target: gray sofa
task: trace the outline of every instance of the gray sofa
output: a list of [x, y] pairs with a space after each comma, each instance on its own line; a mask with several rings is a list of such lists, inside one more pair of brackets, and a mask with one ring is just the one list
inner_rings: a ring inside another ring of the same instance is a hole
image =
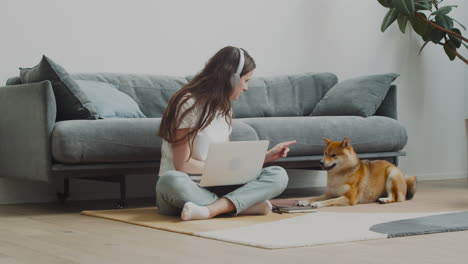
[[[62, 201], [68, 196], [69, 179], [77, 177], [121, 183], [121, 200], [118, 206], [123, 206], [125, 195], [125, 175], [144, 174], [157, 175], [158, 171], [162, 141], [157, 134], [162, 114], [172, 94], [190, 80], [191, 76], [179, 77], [156, 75], [104, 73], [72, 73], [73, 79], [98, 81], [112, 83], [135, 100], [147, 118], [129, 118], [86, 120], [69, 120], [56, 122], [56, 102], [50, 81], [22, 84], [18, 77], [9, 78], [6, 86], [0, 88], [0, 107], [2, 114], [0, 118], [0, 168], [2, 177], [52, 182], [57, 179], [64, 182], [64, 191], [57, 194]], [[332, 86], [339, 81], [334, 73], [306, 73], [301, 74], [251, 78], [248, 91], [233, 105], [234, 118], [231, 140], [270, 140], [270, 147], [282, 141], [297, 140], [297, 144], [292, 146], [288, 157], [266, 165], [278, 165], [288, 168], [318, 169], [324, 146], [322, 137], [338, 140], [348, 137], [361, 158], [374, 159], [384, 159], [397, 163], [398, 157], [406, 154], [400, 150], [407, 144], [406, 129], [397, 121], [396, 96], [396, 85], [391, 86], [384, 100], [373, 116], [366, 117], [354, 116], [310, 116], [314, 108]]]

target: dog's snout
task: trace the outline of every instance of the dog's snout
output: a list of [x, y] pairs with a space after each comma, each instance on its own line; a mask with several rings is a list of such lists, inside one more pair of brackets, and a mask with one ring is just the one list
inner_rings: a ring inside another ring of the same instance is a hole
[[324, 163], [321, 159], [320, 162], [319, 162], [321, 166], [325, 165], [325, 161]]

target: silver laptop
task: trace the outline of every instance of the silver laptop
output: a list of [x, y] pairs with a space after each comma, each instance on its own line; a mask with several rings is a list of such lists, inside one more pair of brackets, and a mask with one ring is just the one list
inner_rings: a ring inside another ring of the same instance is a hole
[[266, 139], [261, 141], [234, 141], [222, 143], [210, 143], [204, 170], [200, 179], [199, 185], [205, 187], [211, 186], [230, 185], [244, 184], [256, 179], [260, 173], [262, 168], [269, 143]]

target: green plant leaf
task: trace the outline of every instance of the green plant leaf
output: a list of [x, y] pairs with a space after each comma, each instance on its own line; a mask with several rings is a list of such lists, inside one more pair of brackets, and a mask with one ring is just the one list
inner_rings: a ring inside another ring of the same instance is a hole
[[[458, 49], [461, 46], [462, 40], [459, 38], [450, 34], [446, 34], [448, 35], [450, 40], [454, 43], [454, 44]], [[459, 29], [455, 28], [454, 27], [451, 31], [455, 32], [456, 33], [461, 35], [461, 31]]]
[[425, 33], [427, 34], [422, 35], [422, 39], [425, 41], [430, 41], [430, 31], [429, 30]]
[[393, 0], [393, 6], [401, 13], [407, 16], [413, 16], [415, 9], [414, 0]]
[[421, 10], [432, 10], [432, 6], [430, 4], [428, 5], [419, 3], [415, 3], [415, 9], [416, 11]]
[[440, 26], [444, 28], [449, 29], [449, 30], [453, 28], [453, 22], [451, 18], [449, 16], [445, 15], [436, 15], [435, 18], [435, 23]]
[[406, 26], [408, 21], [408, 17], [406, 16], [404, 16], [400, 14], [397, 19], [398, 24], [401, 32], [404, 33], [405, 33]]
[[381, 32], [384, 32], [397, 18], [399, 14], [399, 12], [394, 8], [390, 8], [390, 9], [385, 16], [382, 22], [381, 28]]
[[[409, 17], [409, 21], [410, 21], [413, 28], [415, 32], [424, 38], [424, 37], [430, 30], [430, 25], [417, 16], [415, 15], [416, 16]], [[423, 13], [418, 13], [420, 12], [416, 13], [426, 18], [426, 15]]]
[[445, 32], [442, 31], [438, 29], [434, 28], [431, 29], [429, 36], [430, 40], [436, 44], [440, 42], [443, 38], [445, 36]]
[[392, 0], [378, 0], [378, 1], [381, 5], [385, 7], [390, 8], [392, 7]]
[[422, 47], [421, 47], [419, 51], [419, 56], [421, 53], [421, 52], [423, 49], [427, 44], [428, 42], [429, 44], [430, 40], [426, 41], [425, 42]]
[[452, 20], [456, 22], [466, 31], [466, 27], [456, 20], [452, 18]]
[[432, 0], [416, 0], [414, 4], [415, 6], [415, 10], [432, 10]]
[[452, 7], [458, 7], [455, 5], [451, 5], [449, 6], [445, 6], [440, 8], [432, 13], [430, 14], [433, 15], [445, 15], [449, 13], [452, 9]]
[[450, 40], [444, 44], [444, 50], [447, 55], [452, 62], [456, 57], [456, 55], [451, 49], [450, 51], [449, 47], [454, 50], [456, 50], [454, 43]]

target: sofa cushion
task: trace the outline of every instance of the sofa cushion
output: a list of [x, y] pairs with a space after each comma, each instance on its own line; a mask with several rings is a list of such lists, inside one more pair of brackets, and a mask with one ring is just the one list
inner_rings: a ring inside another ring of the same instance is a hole
[[141, 111], [137, 103], [130, 97], [126, 94], [120, 91], [113, 85], [109, 83], [86, 80], [76, 80], [81, 89], [88, 97], [95, 107], [100, 119], [101, 118], [114, 118], [118, 117], [125, 118], [147, 118]]
[[281, 142], [292, 140], [297, 140], [297, 144], [291, 145], [288, 156], [316, 155], [321, 155], [325, 146], [321, 137], [325, 137], [336, 141], [341, 140], [345, 137], [349, 137], [356, 152], [390, 152], [400, 150], [407, 144], [407, 134], [405, 128], [396, 120], [391, 118], [379, 116], [373, 116], [365, 118], [356, 116], [343, 116], [315, 117], [309, 116], [307, 117], [291, 117], [283, 118], [279, 117], [263, 118], [246, 118], [240, 120], [253, 128], [257, 133], [259, 140], [270, 140], [270, 148]]
[[[337, 83], [338, 79], [334, 73], [304, 73], [303, 74], [287, 75], [264, 77], [253, 77], [249, 82], [249, 90], [233, 103], [233, 112], [235, 118], [250, 117], [293, 116], [300, 116], [309, 115], [315, 106], [331, 87]], [[102, 73], [74, 73], [72, 78], [82, 80], [90, 80], [106, 82], [113, 84], [121, 91], [127, 94], [135, 100], [139, 105], [143, 113], [148, 117], [162, 117], [165, 108], [172, 95], [194, 77], [193, 75], [182, 77], [159, 75], [137, 74]]]
[[51, 60], [51, 59], [44, 55], [41, 60], [40, 63], [33, 68], [20, 68], [20, 78], [22, 83], [31, 83], [49, 80], [52, 84], [57, 106], [57, 121], [79, 119], [98, 119], [98, 115], [94, 106], [86, 95], [81, 90], [79, 86], [71, 77], [65, 69]]
[[330, 88], [338, 82], [337, 76], [332, 73], [302, 73], [304, 74], [282, 75], [267, 77], [252, 77], [249, 82], [249, 90], [240, 96], [238, 100], [233, 102], [233, 109], [234, 117], [238, 118], [257, 117], [303, 116], [310, 115], [315, 106], [327, 92]]
[[98, 163], [103, 162], [107, 163], [120, 162], [151, 161], [160, 159], [161, 143], [161, 139], [156, 134], [159, 127], [160, 119], [136, 118], [113, 118], [115, 119], [85, 120], [74, 120], [58, 122], [55, 125], [52, 134], [52, 154], [53, 158], [56, 162], [73, 164], [82, 163]]
[[233, 141], [255, 141], [259, 139], [257, 134], [255, 130], [250, 126], [248, 124], [244, 123], [237, 119], [233, 119], [232, 127], [233, 126], [232, 132], [230, 136], [230, 140]]
[[[297, 143], [292, 146], [288, 156], [321, 155], [325, 146], [322, 137], [338, 141], [349, 136], [356, 152], [383, 152], [400, 150], [407, 144], [407, 136], [406, 131], [397, 120], [391, 118], [379, 116], [373, 116], [365, 118], [356, 116], [344, 116], [316, 117], [309, 116], [305, 117], [294, 117], [246, 118], [233, 120], [233, 130], [231, 136], [231, 141], [252, 140], [270, 140], [270, 148], [281, 142], [297, 139]], [[52, 133], [52, 155], [55, 162], [72, 164], [95, 163], [109, 163], [147, 161], [160, 161], [162, 140], [157, 135], [161, 118], [130, 119], [124, 118], [93, 120], [77, 120], [57, 122]]]
[[16, 77], [12, 77], [8, 78], [5, 84], [8, 85], [16, 85], [21, 84], [21, 80], [19, 76], [14, 76]]
[[336, 85], [329, 90], [316, 106], [312, 113], [313, 116], [326, 116], [349, 115], [363, 116], [364, 117], [374, 115], [385, 97], [391, 84], [400, 74], [389, 73], [387, 74], [382, 74], [363, 76], [346, 80], [336, 84]]
[[188, 83], [187, 79], [183, 77], [159, 75], [139, 74], [113, 73], [76, 73], [71, 76], [77, 80], [90, 80], [110, 83], [116, 86], [121, 91], [128, 95], [137, 102], [143, 114], [150, 118], [158, 118], [162, 116], [169, 100], [174, 93], [184, 85]]
[[[112, 119], [105, 119], [92, 121], [88, 120], [77, 120], [57, 122], [54, 127], [52, 134], [52, 155], [55, 163], [77, 164], [90, 163], [110, 163], [127, 162], [150, 161], [159, 161], [161, 157], [161, 152], [162, 140], [157, 134], [160, 124], [161, 118], [145, 118], [139, 119], [116, 118]], [[249, 126], [237, 120], [233, 120], [233, 128], [231, 136], [231, 140], [257, 140], [258, 138], [254, 130]]]

